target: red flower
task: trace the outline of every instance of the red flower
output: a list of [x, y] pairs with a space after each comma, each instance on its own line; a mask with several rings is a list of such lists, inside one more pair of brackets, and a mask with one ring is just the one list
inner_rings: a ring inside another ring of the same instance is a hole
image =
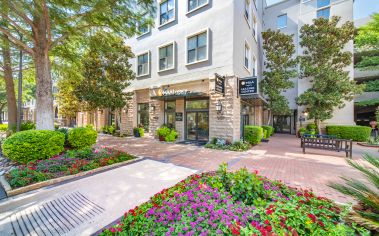
[[322, 227], [324, 227], [324, 223], [322, 221], [318, 221], [318, 224]]
[[266, 209], [266, 213], [267, 215], [271, 215], [274, 211], [271, 209]]
[[236, 226], [232, 225], [229, 225], [229, 229], [232, 231], [232, 235], [240, 235], [240, 226], [238, 225], [238, 221]]
[[266, 220], [263, 222], [267, 225], [271, 224], [270, 223], [268, 220]]
[[307, 215], [312, 221], [314, 224], [316, 221], [316, 216], [310, 213], [307, 214]]
[[272, 231], [272, 227], [273, 226], [269, 225], [265, 227], [268, 232], [271, 232]]

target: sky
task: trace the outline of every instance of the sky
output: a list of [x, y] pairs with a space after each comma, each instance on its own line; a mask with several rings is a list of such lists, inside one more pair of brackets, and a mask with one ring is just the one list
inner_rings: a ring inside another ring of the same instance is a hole
[[[377, 12], [378, 14], [379, 12], [379, 0], [355, 0], [354, 5], [354, 19], [359, 19], [367, 17], [373, 13]], [[268, 5], [270, 5], [279, 2], [284, 0], [266, 0]]]

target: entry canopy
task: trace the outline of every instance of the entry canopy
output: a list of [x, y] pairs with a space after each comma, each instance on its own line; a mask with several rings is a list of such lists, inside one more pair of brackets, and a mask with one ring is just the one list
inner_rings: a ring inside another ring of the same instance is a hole
[[253, 94], [249, 95], [241, 95], [241, 100], [252, 104], [254, 105], [263, 106], [261, 105], [266, 105], [268, 104], [267, 100], [266, 100], [259, 94]]
[[205, 93], [201, 92], [188, 92], [184, 93], [173, 93], [163, 94], [160, 96], [152, 96], [151, 99], [156, 100], [163, 100], [161, 101], [169, 100], [173, 100], [181, 98], [196, 98], [203, 97], [207, 97], [209, 96]]

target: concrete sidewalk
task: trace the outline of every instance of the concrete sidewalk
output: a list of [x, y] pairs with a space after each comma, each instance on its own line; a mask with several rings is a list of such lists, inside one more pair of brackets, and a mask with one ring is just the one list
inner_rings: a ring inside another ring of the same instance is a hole
[[142, 160], [142, 161], [61, 185], [45, 188], [13, 197], [0, 201], [0, 235], [89, 235], [108, 225], [121, 216], [128, 210], [144, 202], [148, 201], [151, 196], [165, 188], [172, 186], [181, 180], [196, 172], [196, 170], [151, 160]]

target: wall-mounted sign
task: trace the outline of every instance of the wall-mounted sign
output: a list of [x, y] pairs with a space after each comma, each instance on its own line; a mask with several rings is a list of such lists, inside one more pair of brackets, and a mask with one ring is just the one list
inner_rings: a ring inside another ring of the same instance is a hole
[[158, 93], [159, 96], [185, 96], [189, 94], [191, 92], [188, 90], [182, 90], [166, 89], [161, 89], [163, 90], [159, 90]]
[[215, 83], [215, 92], [219, 93], [224, 95], [225, 93], [225, 78], [220, 76], [221, 75], [216, 74]]
[[181, 112], [176, 112], [175, 115], [175, 120], [178, 121], [183, 121], [183, 113]]
[[244, 79], [240, 79], [239, 82], [239, 94], [242, 95], [248, 95], [257, 94], [258, 92], [258, 90], [257, 77], [252, 77], [250, 78]]

